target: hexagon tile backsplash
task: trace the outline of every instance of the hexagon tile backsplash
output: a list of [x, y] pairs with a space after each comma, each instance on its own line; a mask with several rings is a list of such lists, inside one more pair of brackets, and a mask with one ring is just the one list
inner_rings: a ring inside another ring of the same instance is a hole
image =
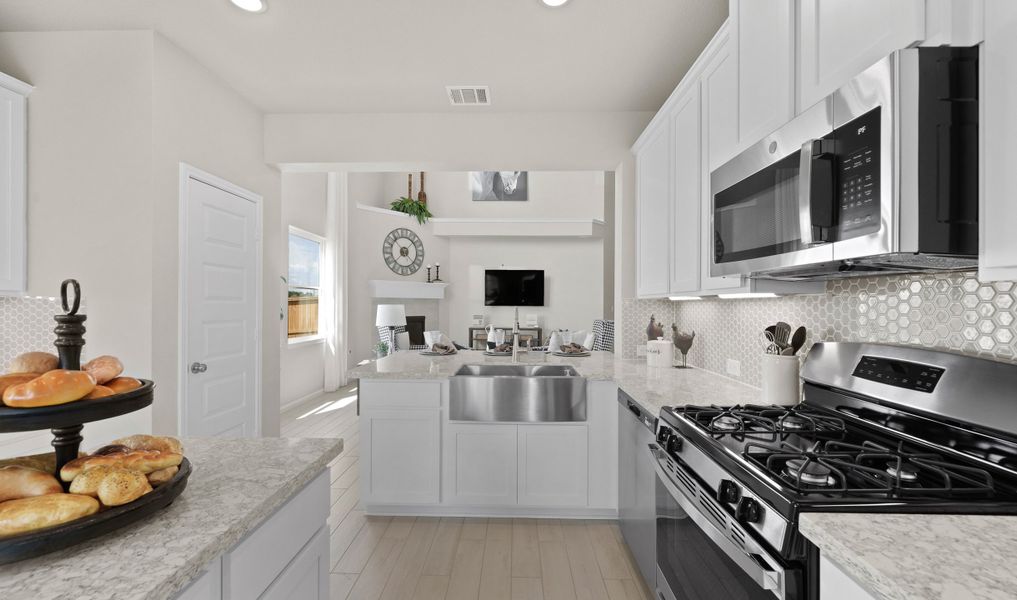
[[55, 336], [53, 331], [56, 325], [53, 316], [62, 312], [59, 300], [52, 298], [32, 298], [0, 296], [0, 372], [4, 371], [13, 358], [24, 352], [41, 350], [55, 352], [54, 344]]
[[[760, 386], [760, 357], [763, 353], [758, 334], [767, 325], [783, 320], [795, 327], [803, 324], [809, 332], [802, 356], [815, 341], [862, 341], [923, 346], [1003, 361], [1017, 363], [1017, 285], [1013, 282], [980, 283], [974, 273], [941, 274], [847, 279], [828, 283], [826, 294], [767, 299], [705, 300], [675, 303], [675, 319], [680, 329], [696, 331], [696, 341], [688, 357], [691, 365], [724, 374], [727, 358], [741, 362], [739, 381]], [[631, 345], [627, 343], [623, 350], [627, 356]], [[637, 321], [632, 327], [646, 327]]]

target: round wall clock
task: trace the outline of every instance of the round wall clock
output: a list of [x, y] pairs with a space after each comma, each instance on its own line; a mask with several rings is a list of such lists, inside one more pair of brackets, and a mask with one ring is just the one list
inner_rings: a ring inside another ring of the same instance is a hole
[[385, 238], [383, 244], [383, 257], [387, 265], [394, 273], [404, 276], [412, 275], [419, 270], [423, 263], [424, 257], [424, 247], [419, 237], [411, 230], [404, 228], [399, 228], [390, 232]]

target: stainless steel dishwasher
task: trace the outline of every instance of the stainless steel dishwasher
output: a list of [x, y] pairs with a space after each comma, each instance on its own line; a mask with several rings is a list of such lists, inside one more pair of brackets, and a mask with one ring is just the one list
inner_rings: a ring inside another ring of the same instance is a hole
[[656, 478], [654, 466], [646, 447], [655, 444], [656, 416], [645, 410], [620, 389], [618, 393], [619, 409], [619, 504], [619, 517], [621, 532], [637, 563], [644, 579], [651, 590], [656, 589]]

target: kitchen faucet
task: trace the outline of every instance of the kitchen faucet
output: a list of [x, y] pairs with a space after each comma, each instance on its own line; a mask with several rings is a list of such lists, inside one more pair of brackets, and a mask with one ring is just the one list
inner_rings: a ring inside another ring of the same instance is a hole
[[518, 307], [515, 307], [514, 324], [512, 334], [512, 363], [518, 363], [519, 343], [519, 324]]

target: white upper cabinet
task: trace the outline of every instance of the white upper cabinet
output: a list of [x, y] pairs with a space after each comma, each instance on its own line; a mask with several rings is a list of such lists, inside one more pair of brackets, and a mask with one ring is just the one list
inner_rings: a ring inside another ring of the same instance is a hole
[[671, 146], [669, 128], [661, 126], [652, 132], [645, 145], [637, 151], [636, 166], [637, 222], [637, 295], [642, 298], [667, 296], [669, 290], [669, 262], [670, 250]]
[[925, 0], [852, 0], [848, 1], [799, 0], [798, 107], [799, 112], [813, 105], [845, 83], [850, 79], [893, 51], [910, 46], [924, 39], [926, 21]]
[[0, 293], [21, 293], [27, 290], [27, 203], [26, 160], [27, 136], [26, 99], [33, 87], [0, 72]]
[[1017, 115], [1014, 111], [1014, 98], [1017, 98], [1017, 35], [1017, 2], [1006, 0], [991, 0], [985, 4], [985, 39], [981, 54], [980, 93], [980, 167], [982, 171], [980, 189], [980, 242], [979, 277], [982, 281], [1017, 280], [1017, 238], [1014, 234], [1014, 226], [1017, 222], [1017, 187], [1012, 172], [1017, 160], [1017, 148], [1013, 145], [1017, 137]]
[[738, 78], [737, 109], [738, 150], [746, 148], [782, 126], [794, 116], [794, 15], [794, 0], [777, 0], [751, 1], [731, 0], [729, 11], [733, 46], [736, 50]]
[[700, 248], [702, 173], [701, 103], [699, 82], [693, 82], [676, 103], [674, 112], [669, 116], [674, 146], [673, 177], [673, 195], [671, 199], [672, 231], [670, 295], [692, 294], [698, 292], [700, 285]]

